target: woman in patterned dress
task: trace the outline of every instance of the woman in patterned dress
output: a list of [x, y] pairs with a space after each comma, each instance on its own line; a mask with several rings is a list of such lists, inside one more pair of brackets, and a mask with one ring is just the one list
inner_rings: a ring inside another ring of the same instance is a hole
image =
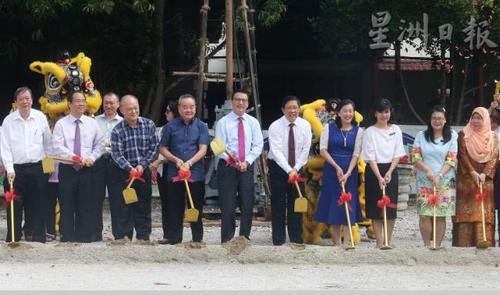
[[436, 211], [436, 247], [441, 247], [441, 243], [443, 239], [446, 228], [446, 217], [455, 216], [456, 190], [455, 170], [456, 166], [456, 156], [458, 148], [457, 140], [458, 136], [456, 132], [451, 129], [446, 120], [446, 113], [444, 107], [438, 106], [433, 108], [427, 129], [418, 133], [415, 138], [413, 151], [415, 167], [417, 171], [416, 177], [417, 191], [417, 213], [420, 217], [419, 222], [420, 231], [424, 242], [424, 247], [430, 247], [431, 236], [432, 232], [432, 220], [434, 204], [431, 197], [436, 187], [437, 198]]

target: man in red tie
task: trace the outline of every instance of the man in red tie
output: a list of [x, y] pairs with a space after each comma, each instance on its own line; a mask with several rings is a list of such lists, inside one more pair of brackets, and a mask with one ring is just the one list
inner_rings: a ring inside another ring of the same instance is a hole
[[236, 225], [235, 216], [236, 201], [239, 200], [239, 205], [241, 214], [240, 219], [240, 228], [239, 235], [249, 239], [251, 230], [253, 213], [253, 207], [255, 198], [254, 177], [254, 163], [261, 153], [263, 146], [263, 137], [260, 125], [256, 118], [246, 114], [249, 103], [249, 98], [246, 92], [239, 90], [234, 92], [232, 99], [232, 112], [222, 118], [217, 122], [215, 136], [224, 141], [227, 149], [238, 160], [234, 163], [228, 162], [227, 156], [223, 154], [219, 156], [223, 161], [219, 161], [217, 168], [219, 203], [221, 211], [221, 242], [225, 243], [229, 241], [234, 237]]
[[288, 183], [289, 177], [296, 175], [307, 162], [312, 139], [311, 126], [307, 121], [299, 117], [300, 103], [299, 99], [295, 96], [286, 96], [282, 102], [282, 108], [283, 116], [272, 123], [268, 129], [270, 149], [268, 157], [271, 191], [272, 225], [272, 236], [273, 244], [277, 246], [284, 244], [286, 240], [286, 227], [288, 230], [288, 235], [291, 243], [302, 244], [302, 213], [294, 213], [294, 201], [297, 196], [297, 192], [294, 184]]

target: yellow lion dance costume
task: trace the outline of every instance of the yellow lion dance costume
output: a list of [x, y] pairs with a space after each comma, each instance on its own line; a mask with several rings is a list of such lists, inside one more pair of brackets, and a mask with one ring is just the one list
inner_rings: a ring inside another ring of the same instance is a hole
[[[70, 58], [69, 53], [64, 53], [63, 59], [56, 62], [47, 62], [35, 61], [30, 64], [30, 69], [35, 72], [44, 75], [45, 93], [39, 99], [41, 110], [44, 113], [54, 122], [59, 117], [69, 113], [69, 108], [67, 96], [72, 91], [82, 92], [86, 99], [86, 113], [93, 116], [99, 109], [102, 103], [102, 99], [98, 90], [96, 90], [90, 76], [91, 59], [83, 53], [79, 53], [76, 57]], [[59, 232], [59, 222], [60, 218], [59, 211], [59, 203], [56, 204], [56, 232]]]
[[44, 75], [45, 89], [45, 93], [40, 97], [39, 102], [41, 107], [41, 111], [48, 115], [50, 119], [54, 120], [58, 117], [69, 113], [69, 109], [67, 95], [73, 91], [82, 92], [86, 99], [87, 108], [85, 113], [92, 115], [97, 112], [102, 103], [102, 99], [98, 90], [96, 90], [90, 76], [91, 59], [80, 52], [76, 57], [70, 58], [69, 54], [65, 53], [63, 59], [56, 62], [48, 62], [34, 61], [29, 66], [31, 70], [40, 74]]
[[[308, 178], [305, 187], [306, 193], [308, 200], [308, 211], [305, 215], [303, 221], [303, 239], [305, 243], [314, 244], [321, 244], [322, 237], [326, 234], [332, 234], [331, 229], [328, 225], [320, 223], [314, 220], [316, 209], [319, 199], [321, 188], [321, 184], [323, 172], [324, 159], [318, 154], [310, 157], [305, 166], [305, 172]], [[323, 128], [323, 123], [319, 118], [318, 114], [324, 111], [326, 103], [324, 99], [319, 99], [311, 103], [302, 105], [300, 110], [303, 118], [310, 123], [314, 134], [313, 146], [318, 144]], [[360, 176], [361, 183], [358, 189], [358, 195], [363, 217], [365, 219], [365, 212], [364, 208], [365, 204], [364, 179], [365, 163], [359, 160], [358, 169]], [[353, 226], [354, 243], [358, 244], [361, 240], [358, 224]], [[363, 119], [362, 115], [356, 112], [355, 117], [356, 122], [360, 123]], [[370, 220], [362, 222], [364, 226], [371, 226]]]

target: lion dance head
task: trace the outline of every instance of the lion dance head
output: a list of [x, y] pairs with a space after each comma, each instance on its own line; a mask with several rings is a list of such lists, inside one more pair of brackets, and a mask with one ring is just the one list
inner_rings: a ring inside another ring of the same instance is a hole
[[52, 120], [60, 116], [69, 113], [68, 98], [68, 94], [75, 92], [82, 92], [86, 99], [87, 108], [85, 113], [92, 115], [97, 112], [101, 105], [102, 99], [98, 90], [96, 90], [90, 76], [91, 59], [81, 52], [75, 57], [71, 58], [69, 53], [65, 52], [60, 60], [53, 62], [48, 62], [34, 61], [29, 66], [31, 70], [40, 74], [44, 75], [45, 89], [45, 93], [40, 97], [39, 102], [41, 107], [41, 111], [48, 115]]

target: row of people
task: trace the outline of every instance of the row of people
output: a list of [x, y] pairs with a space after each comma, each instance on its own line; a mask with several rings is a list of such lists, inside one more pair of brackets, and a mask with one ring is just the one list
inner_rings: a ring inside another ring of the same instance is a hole
[[[488, 244], [494, 247], [495, 223], [494, 182], [498, 159], [498, 139], [496, 133], [491, 131], [490, 117], [487, 109], [480, 107], [474, 109], [468, 123], [458, 134], [452, 130], [446, 120], [446, 109], [440, 105], [432, 109], [426, 130], [418, 132], [414, 140], [413, 150], [417, 189], [417, 212], [420, 218], [419, 225], [424, 245], [430, 248], [432, 236], [432, 220], [434, 205], [436, 209], [436, 246], [440, 248], [446, 228], [446, 217], [452, 217], [453, 225], [452, 246], [464, 247], [477, 246], [483, 238], [481, 205], [478, 201], [483, 200], [485, 220], [485, 233]], [[325, 160], [323, 184], [316, 217], [318, 221], [333, 225], [334, 244], [340, 243], [340, 225], [346, 225], [346, 213], [338, 204], [342, 183], [352, 195], [350, 218], [355, 222], [360, 219], [359, 206], [356, 198], [358, 181], [357, 164], [358, 156], [367, 162], [365, 178], [366, 208], [366, 217], [372, 219], [378, 247], [382, 247], [384, 242], [382, 219], [383, 215], [377, 203], [381, 198], [383, 192], [390, 197], [391, 203], [387, 205], [387, 239], [390, 244], [397, 212], [398, 190], [398, 176], [396, 168], [400, 158], [405, 155], [400, 127], [390, 123], [392, 108], [390, 101], [383, 99], [377, 105], [374, 112], [375, 123], [363, 132], [353, 120], [354, 104], [351, 100], [343, 100], [338, 106], [338, 118], [324, 128], [320, 143], [321, 154]], [[482, 198], [474, 197], [482, 190]], [[496, 187], [495, 193], [500, 194], [500, 188]]]
[[[4, 119], [1, 141], [2, 159], [10, 181], [14, 180], [15, 191], [23, 198], [16, 212], [16, 240], [21, 239], [22, 207], [25, 214], [24, 234], [29, 240], [45, 242], [47, 232], [53, 236], [53, 199], [46, 194], [49, 175], [42, 174], [41, 159], [47, 155], [80, 160], [74, 163], [61, 163], [52, 183], [59, 181], [59, 200], [61, 207], [61, 241], [91, 242], [102, 239], [102, 203], [107, 188], [109, 196], [113, 235], [116, 240], [133, 239], [134, 229], [138, 240], [149, 240], [151, 232], [151, 181], [158, 176], [158, 165], [163, 162], [168, 163], [161, 172], [162, 218], [164, 233], [162, 243], [175, 244], [182, 241], [186, 188], [176, 177], [179, 169], [188, 169], [191, 173], [190, 187], [193, 193], [195, 208], [203, 209], [205, 172], [202, 160], [207, 152], [209, 141], [207, 125], [196, 117], [195, 99], [189, 93], [180, 97], [177, 105], [178, 115], [162, 128], [160, 139], [156, 135], [154, 122], [139, 116], [139, 105], [136, 97], [126, 94], [119, 102], [117, 94], [109, 93], [104, 96], [104, 114], [93, 119], [84, 115], [86, 101], [80, 92], [70, 95], [70, 114], [57, 121], [52, 135], [45, 116], [32, 108], [31, 90], [22, 87], [14, 94], [17, 110]], [[467, 197], [475, 192], [473, 183], [483, 183], [487, 201], [492, 198], [492, 182], [498, 157], [496, 136], [489, 131], [489, 117], [485, 108], [475, 109], [469, 123], [458, 136], [447, 126], [444, 108], [434, 108], [426, 131], [418, 134], [415, 140], [415, 154], [417, 173], [417, 200], [422, 236], [426, 247], [430, 241], [430, 211], [429, 194], [436, 186], [439, 198], [437, 233], [439, 245], [444, 236], [445, 216], [454, 216], [454, 246], [473, 246], [479, 237], [477, 211]], [[334, 227], [334, 244], [340, 244], [340, 226], [346, 224], [346, 214], [337, 203], [343, 185], [352, 195], [350, 217], [353, 222], [359, 220], [357, 161], [360, 157], [367, 162], [366, 179], [367, 217], [373, 220], [378, 248], [383, 244], [382, 218], [378, 204], [383, 188], [392, 201], [388, 208], [388, 239], [390, 243], [397, 211], [395, 207], [398, 195], [397, 166], [400, 157], [405, 155], [400, 127], [390, 123], [392, 106], [388, 100], [381, 100], [374, 111], [375, 124], [363, 131], [354, 120], [355, 105], [351, 100], [343, 100], [337, 107], [338, 114], [335, 121], [325, 126], [320, 141], [320, 153], [325, 159], [323, 186], [315, 219]], [[257, 120], [246, 113], [249, 102], [247, 93], [237, 90], [232, 97], [232, 112], [217, 122], [216, 135], [235, 156], [234, 162], [222, 155], [216, 170], [222, 221], [221, 228], [221, 243], [228, 242], [235, 236], [235, 210], [238, 195], [241, 215], [239, 236], [250, 239], [254, 198], [254, 168], [263, 147], [262, 131]], [[269, 171], [272, 195], [272, 239], [275, 246], [286, 242], [286, 230], [292, 243], [302, 243], [302, 214], [292, 211], [297, 190], [286, 180], [299, 173], [307, 161], [312, 139], [311, 126], [299, 116], [300, 102], [296, 96], [286, 96], [282, 103], [283, 116], [271, 124], [269, 131]], [[138, 195], [138, 202], [127, 206], [121, 194], [133, 172], [143, 177], [132, 184]], [[191, 226], [194, 244], [204, 240], [201, 215]], [[488, 240], [493, 241], [494, 207], [486, 201]], [[456, 182], [455, 177], [457, 142], [461, 140], [459, 158], [462, 169]], [[455, 211], [455, 187], [458, 183], [459, 197]], [[118, 105], [124, 119], [117, 114]], [[158, 149], [163, 159], [158, 160]]]

